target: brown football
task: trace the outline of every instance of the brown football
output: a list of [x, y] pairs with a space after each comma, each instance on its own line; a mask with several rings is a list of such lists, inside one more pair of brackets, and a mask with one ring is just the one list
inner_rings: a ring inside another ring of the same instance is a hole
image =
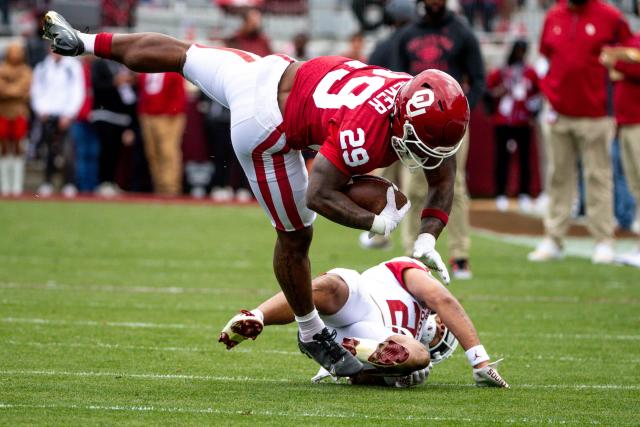
[[[371, 175], [356, 175], [352, 177], [352, 181], [345, 186], [343, 193], [359, 206], [373, 213], [378, 214], [383, 210], [386, 205], [386, 193], [388, 187], [393, 186], [392, 182], [384, 178]], [[396, 207], [399, 209], [407, 203], [407, 198], [401, 191], [395, 190]]]

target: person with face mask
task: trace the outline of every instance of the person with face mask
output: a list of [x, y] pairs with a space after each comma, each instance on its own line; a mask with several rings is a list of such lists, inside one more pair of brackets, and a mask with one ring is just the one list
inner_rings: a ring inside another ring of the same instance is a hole
[[541, 35], [540, 52], [548, 61], [548, 71], [541, 81], [541, 90], [549, 103], [551, 111], [547, 118], [550, 123], [548, 146], [550, 161], [550, 168], [547, 186], [550, 200], [549, 209], [544, 220], [545, 237], [534, 251], [529, 254], [528, 259], [537, 262], [558, 259], [563, 256], [563, 241], [570, 224], [572, 203], [576, 189], [576, 165], [581, 159], [585, 181], [587, 226], [596, 243], [592, 256], [592, 263], [612, 263], [614, 258], [613, 243], [614, 226], [612, 167], [609, 148], [614, 135], [614, 123], [609, 113], [607, 69], [599, 62], [599, 56], [604, 46], [621, 43], [631, 37], [629, 26], [621, 12], [614, 7], [601, 0], [570, 0], [566, 2], [560, 2], [547, 13]]
[[[398, 38], [399, 71], [416, 74], [427, 69], [438, 69], [449, 74], [464, 87], [471, 111], [482, 97], [485, 87], [484, 67], [478, 40], [464, 18], [458, 16], [447, 8], [447, 0], [421, 0], [425, 13], [422, 19], [404, 28]], [[453, 277], [459, 279], [468, 279], [472, 277], [468, 262], [470, 246], [469, 227], [469, 210], [465, 171], [468, 148], [468, 131], [457, 155], [457, 169], [452, 212], [448, 226], [449, 234], [449, 254]], [[417, 209], [424, 204], [426, 180], [418, 174], [410, 174], [403, 171], [402, 182], [402, 190], [411, 199], [413, 209]], [[409, 220], [419, 217], [419, 213], [410, 213], [402, 225], [403, 242], [408, 253], [410, 246], [418, 232], [419, 222]]]

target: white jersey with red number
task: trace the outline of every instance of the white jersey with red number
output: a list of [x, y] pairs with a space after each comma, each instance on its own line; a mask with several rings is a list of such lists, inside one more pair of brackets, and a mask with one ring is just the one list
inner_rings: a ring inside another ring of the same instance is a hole
[[430, 312], [427, 308], [422, 306], [408, 291], [403, 276], [403, 272], [408, 269], [415, 268], [425, 271], [430, 271], [420, 261], [407, 257], [398, 257], [382, 263], [363, 272], [361, 276], [370, 296], [380, 311], [385, 326], [397, 332], [402, 328], [408, 330], [415, 338], [419, 339], [422, 333], [422, 328]]
[[327, 273], [339, 275], [349, 287], [349, 296], [344, 306], [335, 315], [321, 315], [327, 325], [336, 329], [339, 338], [348, 337], [356, 337], [373, 339], [380, 342], [391, 335], [398, 334], [404, 334], [406, 330], [417, 339], [421, 337], [423, 327], [429, 314], [429, 310], [421, 306], [417, 300], [407, 291], [403, 276], [405, 270], [415, 268], [428, 272], [427, 268], [419, 261], [406, 257], [398, 257], [382, 263], [361, 273], [350, 269], [336, 268]]
[[399, 89], [411, 76], [342, 57], [320, 57], [304, 63], [297, 71], [293, 87], [286, 104], [283, 125], [287, 143], [293, 149], [311, 148], [319, 151], [340, 170], [348, 175], [367, 173], [377, 168], [387, 166], [398, 159], [391, 146], [390, 114], [395, 96]]

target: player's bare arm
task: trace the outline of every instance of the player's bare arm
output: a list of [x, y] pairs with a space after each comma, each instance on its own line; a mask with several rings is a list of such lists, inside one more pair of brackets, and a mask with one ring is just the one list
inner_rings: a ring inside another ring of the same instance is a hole
[[[424, 173], [428, 183], [428, 192], [424, 208], [427, 209], [436, 209], [448, 214], [450, 213], [453, 200], [456, 171], [456, 156], [454, 155], [445, 159], [438, 168], [432, 169], [425, 169]], [[424, 215], [421, 222], [420, 233], [428, 233], [438, 238], [446, 224], [441, 218], [433, 216]]]
[[358, 206], [341, 191], [351, 179], [342, 172], [320, 153], [318, 153], [311, 168], [306, 198], [308, 207], [321, 215], [334, 222], [348, 227], [365, 230], [370, 230], [374, 220], [374, 214]]
[[478, 386], [502, 387], [509, 387], [508, 383], [504, 381], [497, 371], [497, 365], [499, 361], [491, 363], [488, 355], [481, 343], [474, 325], [459, 301], [440, 283], [427, 272], [419, 269], [408, 269], [403, 273], [408, 290], [419, 302], [437, 313], [445, 325], [456, 337], [462, 346], [469, 362], [473, 369], [473, 376]]

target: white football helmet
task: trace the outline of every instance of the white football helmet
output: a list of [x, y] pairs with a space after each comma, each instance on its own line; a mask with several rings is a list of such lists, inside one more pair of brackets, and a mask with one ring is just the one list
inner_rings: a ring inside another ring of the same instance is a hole
[[428, 317], [421, 336], [420, 341], [429, 351], [431, 358], [431, 363], [435, 365], [450, 357], [458, 346], [458, 341], [454, 335], [444, 324], [436, 313], [432, 313]]

